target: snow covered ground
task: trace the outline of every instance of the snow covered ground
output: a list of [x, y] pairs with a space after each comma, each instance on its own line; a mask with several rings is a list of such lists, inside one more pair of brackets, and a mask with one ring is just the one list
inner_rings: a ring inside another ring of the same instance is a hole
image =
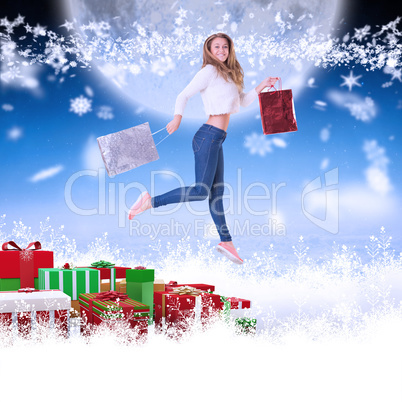
[[[195, 248], [186, 240], [165, 247], [157, 243], [152, 244], [148, 255], [126, 251], [110, 245], [106, 235], [96, 240], [85, 250], [79, 251], [74, 241], [58, 236], [49, 227], [38, 235], [44, 247], [55, 251], [55, 267], [69, 260], [79, 265], [102, 259], [129, 266], [144, 265], [155, 270], [157, 278], [187, 283], [213, 283], [218, 294], [252, 299], [252, 307], [246, 314], [258, 319], [258, 330], [255, 336], [236, 335], [232, 327], [220, 322], [205, 330], [197, 329], [178, 340], [154, 333], [152, 326], [146, 344], [125, 343], [123, 338], [103, 332], [87, 340], [75, 334], [68, 340], [45, 336], [40, 340], [11, 340], [2, 333], [0, 359], [0, 384], [6, 401], [23, 401], [30, 395], [39, 395], [41, 401], [83, 399], [91, 400], [115, 398], [135, 400], [137, 396], [167, 400], [183, 398], [194, 400], [221, 399], [234, 401], [253, 400], [294, 401], [400, 401], [402, 396], [402, 349], [400, 340], [402, 335], [402, 255], [393, 250], [390, 238], [383, 228], [377, 237], [368, 238], [366, 255], [360, 256], [353, 250], [353, 246], [342, 245], [334, 249], [331, 257], [319, 262], [308, 257], [308, 246], [302, 238], [293, 248], [294, 260], [288, 264], [279, 261], [272, 246], [258, 252], [240, 268], [216, 255], [208, 241], [199, 241]], [[13, 231], [14, 239], [24, 244], [32, 235], [28, 229], [16, 223]]]

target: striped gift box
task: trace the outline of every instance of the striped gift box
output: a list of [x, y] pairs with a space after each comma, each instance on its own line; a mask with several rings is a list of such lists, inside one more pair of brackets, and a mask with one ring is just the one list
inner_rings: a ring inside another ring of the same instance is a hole
[[78, 300], [81, 293], [95, 293], [100, 291], [100, 271], [90, 268], [84, 268], [62, 269], [52, 268], [50, 269], [39, 269], [39, 289], [43, 290], [58, 289], [70, 296], [72, 300]]
[[[94, 269], [99, 271], [100, 273], [100, 277], [101, 281], [104, 280], [109, 280], [110, 288], [111, 291], [116, 291], [116, 279], [119, 278], [125, 278], [126, 269], [127, 270], [131, 268], [121, 267], [100, 267], [90, 266], [88, 267], [78, 267], [76, 268], [81, 268]], [[98, 290], [97, 292], [101, 291], [102, 290]]]
[[123, 320], [127, 319], [131, 328], [135, 328], [138, 332], [139, 336], [147, 335], [148, 331], [148, 323], [150, 311], [149, 306], [132, 299], [128, 298], [119, 301], [101, 300], [95, 298], [103, 293], [81, 293], [79, 299], [82, 321], [85, 326], [86, 320], [88, 324], [98, 325], [108, 321], [107, 316], [111, 309], [119, 308], [122, 310], [123, 316], [119, 319]]

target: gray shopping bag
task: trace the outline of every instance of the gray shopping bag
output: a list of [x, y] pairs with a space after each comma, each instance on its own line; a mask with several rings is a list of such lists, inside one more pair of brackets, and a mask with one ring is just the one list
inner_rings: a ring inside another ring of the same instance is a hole
[[148, 122], [114, 133], [99, 137], [97, 139], [102, 158], [109, 176], [111, 176], [128, 171], [145, 164], [159, 159], [159, 157]]

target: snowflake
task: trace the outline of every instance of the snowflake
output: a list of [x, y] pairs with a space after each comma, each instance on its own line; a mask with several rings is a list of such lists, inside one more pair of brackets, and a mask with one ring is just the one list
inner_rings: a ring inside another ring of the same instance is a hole
[[114, 117], [112, 108], [109, 106], [101, 106], [97, 114], [98, 118], [106, 120], [111, 119], [115, 118]]
[[178, 25], [182, 25], [183, 21], [184, 21], [183, 18], [179, 17], [175, 19], [175, 24]]
[[45, 62], [45, 63], [50, 65], [51, 66], [55, 69], [55, 73], [58, 74], [58, 73], [68, 61], [66, 57], [65, 58], [65, 54], [60, 45], [56, 45], [49, 47], [45, 50], [45, 54], [47, 55]]
[[178, 16], [181, 18], [187, 18], [187, 10], [186, 10], [181, 7], [180, 8], [176, 13], [180, 15]]
[[16, 26], [22, 25], [24, 23], [25, 17], [20, 15], [19, 13], [18, 16], [13, 22], [13, 25]]
[[400, 68], [399, 70], [395, 69], [394, 70], [392, 73], [392, 76], [391, 81], [395, 79], [398, 79], [401, 83], [402, 81], [402, 71]]
[[131, 73], [133, 74], [136, 75], [140, 74], [141, 70], [141, 67], [135, 64], [131, 64], [129, 67], [130, 74]]
[[230, 15], [227, 11], [222, 17], [224, 22], [228, 22], [230, 17]]
[[27, 23], [24, 27], [27, 33], [32, 33], [33, 31], [33, 27], [32, 27]]
[[107, 31], [111, 29], [111, 27], [109, 23], [105, 21], [101, 21], [98, 25], [98, 27], [100, 30], [104, 30]]
[[25, 58], [29, 57], [31, 52], [31, 49], [26, 49], [22, 51], [18, 51], [19, 55]]
[[144, 29], [141, 25], [137, 24], [137, 30], [139, 35], [143, 37], [147, 36], [146, 35], [146, 32], [145, 27]]
[[344, 82], [339, 86], [343, 86], [346, 85], [349, 89], [349, 91], [351, 91], [353, 86], [355, 85], [361, 87], [361, 84], [360, 84], [356, 81], [363, 76], [362, 75], [356, 76], [353, 75], [353, 71], [350, 71], [350, 75], [347, 77], [343, 75], [340, 76], [344, 79]]
[[368, 25], [366, 25], [362, 28], [358, 29], [354, 28], [355, 32], [353, 38], [356, 38], [359, 42], [363, 40], [367, 35], [368, 37], [371, 27]]
[[23, 250], [20, 254], [20, 259], [23, 261], [31, 261], [33, 258], [33, 251], [31, 250]]
[[80, 116], [89, 112], [92, 111], [91, 105], [92, 101], [82, 95], [79, 95], [81, 96], [70, 100], [71, 105], [69, 111], [70, 111], [79, 115]]
[[73, 22], [68, 22], [70, 21], [65, 20], [65, 22], [62, 26], [61, 24], [60, 27], [64, 27], [68, 30], [66, 31], [71, 31], [69, 30], [74, 29], [74, 26]]
[[7, 20], [9, 19], [6, 17], [1, 19], [0, 20], [0, 26], [2, 26], [7, 27], [11, 25], [11, 22]]
[[247, 136], [246, 135], [244, 146], [250, 150], [250, 154], [252, 154], [252, 155], [257, 153], [261, 156], [266, 156], [264, 155], [268, 152], [272, 152], [271, 143], [270, 141], [266, 139], [264, 135], [260, 135], [256, 133], [252, 133], [251, 135]]
[[11, 66], [7, 72], [3, 75], [3, 79], [7, 82], [9, 81], [7, 80], [14, 80], [18, 78], [22, 78], [22, 76], [20, 73], [20, 68], [17, 66]]
[[2, 55], [12, 58], [14, 56], [15, 50], [17, 46], [15, 42], [11, 41], [8, 41], [2, 44], [2, 46], [1, 51], [2, 49]]
[[34, 29], [33, 27], [33, 35], [34, 37], [41, 36], [46, 36], [46, 27], [43, 27], [38, 24], [37, 25]]

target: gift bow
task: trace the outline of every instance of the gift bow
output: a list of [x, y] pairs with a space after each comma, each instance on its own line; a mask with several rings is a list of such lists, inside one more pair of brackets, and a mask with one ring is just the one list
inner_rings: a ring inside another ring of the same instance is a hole
[[[10, 241], [2, 244], [2, 249], [3, 251], [12, 250], [17, 250], [21, 251], [30, 249], [33, 245], [34, 247], [33, 251], [34, 250], [42, 249], [41, 248], [41, 244], [39, 241], [33, 242], [32, 242], [24, 249], [20, 248], [14, 241]], [[7, 247], [9, 246], [13, 247], [12, 249]]]
[[144, 270], [147, 268], [142, 266], [138, 266], [133, 269], [140, 270]]
[[195, 287], [185, 286], [180, 286], [169, 292], [171, 293], [180, 295], [184, 295], [199, 296], [203, 291], [199, 289], [193, 288]]
[[27, 288], [22, 288], [17, 291], [19, 292], [23, 293], [21, 292], [27, 293], [38, 292], [39, 290], [34, 288], [26, 287]]
[[100, 260], [100, 261], [92, 263], [91, 266], [98, 268], [114, 268], [115, 266], [116, 265], [109, 262], [102, 260]]
[[108, 292], [103, 292], [98, 294], [95, 298], [95, 299], [103, 301], [116, 301], [117, 299], [122, 300], [124, 300], [128, 298], [128, 297], [126, 294], [115, 291], [106, 291]]
[[258, 320], [245, 317], [241, 317], [243, 318], [236, 318], [235, 323], [236, 321], [236, 324], [240, 325], [245, 328], [252, 327], [256, 326], [257, 321]]

